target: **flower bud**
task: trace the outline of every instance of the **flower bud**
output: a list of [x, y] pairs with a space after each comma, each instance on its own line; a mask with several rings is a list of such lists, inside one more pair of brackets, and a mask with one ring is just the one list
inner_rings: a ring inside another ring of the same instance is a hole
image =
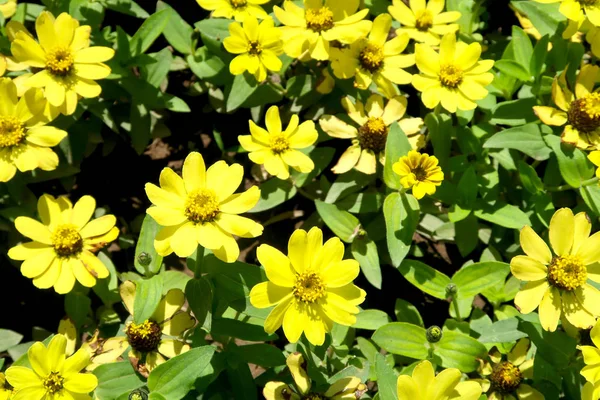
[[146, 392], [141, 389], [134, 389], [129, 395], [128, 399], [131, 400], [147, 400], [148, 398], [148, 396]]
[[138, 256], [137, 259], [139, 263], [143, 266], [147, 266], [152, 262], [152, 258], [151, 255], [145, 252], [141, 252]]
[[442, 336], [443, 335], [442, 330], [439, 326], [433, 325], [426, 330], [426, 337], [429, 343], [435, 343], [441, 340]]
[[456, 295], [457, 291], [457, 286], [453, 283], [448, 283], [446, 287], [446, 296], [451, 299]]

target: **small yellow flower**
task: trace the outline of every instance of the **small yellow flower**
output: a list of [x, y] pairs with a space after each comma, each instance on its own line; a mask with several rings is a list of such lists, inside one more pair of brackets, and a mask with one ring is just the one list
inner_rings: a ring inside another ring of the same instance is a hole
[[432, 195], [436, 192], [436, 186], [440, 186], [444, 178], [444, 174], [438, 164], [438, 159], [434, 156], [430, 156], [427, 154], [422, 154], [412, 149], [407, 155], [400, 158], [398, 162], [394, 163], [392, 167], [394, 172], [400, 176], [400, 182], [405, 189], [412, 188], [412, 194], [417, 199], [423, 198], [425, 194]]
[[570, 20], [577, 21], [581, 21], [586, 17], [596, 26], [600, 26], [600, 0], [533, 0], [539, 3], [555, 3], [560, 2], [559, 11], [562, 14]]
[[224, 39], [223, 43], [226, 50], [231, 53], [238, 55], [230, 62], [230, 72], [234, 75], [238, 75], [243, 74], [246, 70], [255, 76], [256, 80], [260, 82], [266, 79], [267, 75], [267, 70], [274, 72], [278, 72], [282, 66], [282, 62], [277, 56], [283, 53], [281, 37], [281, 33], [279, 29], [275, 27], [272, 19], [268, 18], [262, 21], [259, 26], [257, 19], [251, 16], [244, 20], [243, 27], [238, 23], [234, 22], [229, 25], [230, 36]]
[[591, 224], [589, 217], [583, 211], [574, 216], [569, 208], [562, 208], [555, 212], [551, 220], [549, 230], [550, 243], [555, 255], [553, 255], [547, 245], [533, 230], [530, 226], [526, 226], [521, 230], [520, 237], [521, 246], [526, 255], [513, 257], [510, 264], [512, 274], [518, 279], [529, 282], [517, 293], [514, 302], [523, 314], [527, 314], [539, 307], [539, 319], [544, 330], [555, 331], [562, 313], [571, 324], [579, 328], [590, 328], [600, 314], [600, 291], [588, 283], [588, 279], [600, 282], [600, 277], [594, 264], [600, 261], [600, 232], [590, 236]]
[[[587, 157], [596, 167], [600, 167], [600, 151], [596, 150], [589, 153]], [[600, 178], [600, 168], [596, 168], [596, 177]]]
[[530, 339], [524, 338], [518, 341], [509, 352], [505, 361], [502, 355], [495, 347], [491, 350], [489, 355], [491, 362], [486, 361], [482, 362], [481, 374], [488, 377], [480, 382], [489, 399], [503, 399], [516, 398], [520, 400], [543, 400], [544, 396], [530, 385], [523, 383], [525, 379], [533, 379], [533, 371], [534, 359], [527, 360], [527, 354], [530, 347]]
[[494, 60], [479, 60], [482, 51], [480, 43], [472, 43], [468, 45], [463, 42], [456, 42], [455, 33], [444, 35], [441, 42], [439, 53], [433, 50], [430, 46], [423, 44], [417, 44], [415, 54], [417, 66], [421, 73], [413, 76], [412, 84], [418, 90], [422, 92], [421, 99], [424, 105], [429, 108], [433, 108], [441, 103], [442, 107], [453, 113], [458, 109], [463, 110], [476, 109], [476, 100], [480, 100], [486, 97], [489, 92], [484, 88], [493, 81], [494, 75], [488, 71], [493, 67]]
[[343, 44], [350, 44], [367, 35], [372, 26], [372, 22], [364, 19], [368, 13], [368, 9], [358, 10], [360, 4], [359, 0], [304, 0], [304, 8], [298, 6], [292, 1], [285, 1], [282, 8], [274, 5], [273, 10], [276, 17], [282, 24], [281, 28], [283, 35], [284, 51], [289, 56], [295, 58], [322, 60], [328, 60], [330, 56], [330, 42], [337, 41]]
[[268, 280], [254, 286], [250, 293], [250, 302], [254, 307], [263, 308], [275, 306], [265, 320], [264, 328], [267, 333], [274, 333], [282, 324], [286, 338], [293, 343], [298, 341], [303, 331], [308, 341], [315, 345], [322, 345], [325, 340], [325, 333], [331, 331], [334, 322], [343, 325], [350, 326], [356, 322], [357, 306], [364, 301], [366, 293], [351, 282], [359, 275], [359, 263], [353, 259], [343, 260], [344, 252], [344, 245], [337, 237], [331, 238], [324, 245], [322, 231], [314, 226], [309, 232], [299, 229], [295, 231], [289, 239], [287, 256], [275, 248], [264, 244], [258, 247], [257, 256], [260, 263], [264, 266]]
[[229, 19], [235, 18], [234, 19], [239, 22], [244, 22], [247, 17], [252, 17], [262, 19], [267, 17], [268, 15], [260, 5], [270, 2], [267, 0], [196, 0], [201, 7], [212, 12], [212, 17], [221, 17]]
[[395, 31], [398, 35], [406, 32], [413, 40], [434, 46], [437, 46], [440, 42], [440, 37], [448, 33], [454, 33], [460, 28], [456, 22], [461, 16], [460, 12], [455, 11], [443, 12], [445, 4], [445, 0], [431, 0], [426, 3], [425, 0], [410, 0], [410, 8], [401, 0], [393, 0], [393, 5], [388, 6], [388, 12], [397, 20], [401, 23], [401, 27]]
[[312, 382], [306, 370], [306, 363], [301, 353], [297, 352], [291, 354], [286, 358], [286, 363], [295, 383], [295, 391], [287, 384], [283, 382], [275, 381], [268, 382], [263, 389], [263, 394], [266, 400], [296, 400], [307, 399], [312, 400], [329, 399], [334, 400], [353, 399], [357, 399], [361, 398], [363, 393], [366, 392], [367, 388], [358, 377], [348, 377], [342, 378], [333, 383], [324, 393], [319, 393], [311, 390], [312, 386]]
[[239, 135], [238, 139], [242, 147], [249, 152], [249, 157], [255, 164], [264, 164], [265, 169], [272, 175], [284, 180], [289, 178], [289, 167], [303, 173], [308, 173], [314, 169], [314, 164], [310, 157], [299, 151], [312, 145], [319, 138], [313, 121], [306, 121], [299, 125], [299, 119], [296, 114], [292, 115], [287, 128], [283, 131], [278, 106], [271, 106], [265, 116], [266, 130], [256, 125], [253, 121], [249, 121], [251, 135]]
[[181, 178], [171, 168], [164, 168], [160, 175], [160, 187], [150, 183], [146, 184], [145, 191], [153, 206], [147, 209], [147, 213], [160, 225], [164, 227], [157, 235], [154, 242], [155, 248], [160, 255], [165, 256], [174, 252], [180, 257], [189, 257], [200, 245], [213, 251], [216, 257], [226, 262], [232, 263], [239, 257], [239, 248], [233, 235], [249, 238], [260, 236], [263, 230], [262, 226], [250, 219], [236, 215], [246, 212], [254, 207], [260, 198], [260, 190], [255, 186], [242, 193], [234, 194], [242, 181], [244, 171], [242, 166], [238, 164], [228, 166], [225, 161], [219, 161], [207, 169], [200, 153], [192, 152], [185, 159]]
[[0, 373], [0, 400], [9, 400], [13, 394], [13, 390], [12, 388], [6, 380], [5, 374], [1, 372]]
[[586, 366], [581, 370], [581, 374], [589, 383], [595, 384], [600, 382], [600, 320], [598, 320], [590, 332], [590, 337], [594, 345], [592, 346], [582, 345], [577, 347], [581, 350]]
[[0, 4], [0, 12], [3, 16], [5, 20], [11, 17], [16, 13], [17, 7], [17, 0], [8, 0], [2, 4]]
[[79, 372], [89, 364], [89, 354], [82, 348], [70, 357], [66, 358], [65, 353], [67, 341], [63, 335], [58, 334], [53, 337], [47, 347], [41, 342], [34, 343], [27, 351], [31, 368], [20, 366], [11, 366], [6, 372], [6, 380], [14, 387], [15, 393], [11, 400], [77, 399], [91, 399], [88, 395], [98, 386], [98, 380], [94, 374]]
[[554, 79], [552, 87], [552, 96], [557, 108], [546, 106], [534, 106], [533, 111], [544, 124], [555, 126], [565, 126], [562, 135], [563, 142], [572, 144], [584, 150], [591, 150], [600, 148], [600, 90], [593, 91], [594, 86], [600, 76], [600, 67], [588, 64], [582, 67], [577, 78], [574, 93], [568, 88], [566, 80], [566, 70]]
[[54, 286], [55, 291], [62, 294], [71, 292], [76, 280], [85, 287], [93, 287], [98, 280], [109, 276], [108, 268], [92, 253], [116, 239], [120, 231], [115, 227], [116, 219], [114, 215], [105, 215], [91, 220], [96, 207], [96, 202], [92, 196], [84, 196], [73, 206], [66, 196], [61, 196], [56, 199], [50, 195], [44, 194], [39, 198], [37, 207], [41, 222], [28, 217], [16, 217], [15, 222], [16, 229], [23, 235], [34, 241], [13, 246], [8, 252], [8, 256], [14, 260], [24, 260], [21, 266], [21, 273], [28, 278], [33, 278], [33, 283], [37, 288], [46, 289]]
[[436, 376], [435, 371], [432, 365], [429, 361], [423, 361], [416, 365], [411, 376], [405, 375], [400, 375], [397, 380], [397, 386], [398, 400], [478, 400], [482, 392], [481, 386], [477, 382], [471, 381], [460, 382], [461, 376], [461, 372], [457, 369], [453, 368], [445, 369]]
[[332, 68], [337, 78], [344, 79], [355, 78], [355, 87], [364, 90], [368, 89], [372, 82], [376, 84], [379, 91], [389, 98], [399, 95], [397, 84], [409, 84], [412, 79], [412, 75], [402, 69], [416, 64], [414, 54], [406, 55], [400, 54], [407, 46], [409, 39], [408, 34], [403, 33], [388, 41], [388, 35], [392, 22], [391, 17], [387, 14], [382, 14], [375, 18], [371, 31], [368, 38], [360, 39], [353, 43], [349, 47], [340, 49], [331, 47]]
[[17, 87], [9, 78], [0, 78], [0, 182], [6, 182], [13, 178], [17, 169], [22, 172], [29, 171], [39, 168], [47, 171], [54, 170], [58, 165], [58, 156], [49, 148], [57, 145], [68, 134], [63, 130], [45, 125], [49, 121], [42, 116], [46, 102], [42, 96], [41, 90], [33, 89], [29, 90], [19, 99], [17, 95]]
[[80, 26], [78, 21], [66, 13], [62, 13], [55, 19], [53, 15], [47, 11], [43, 11], [36, 20], [36, 30], [39, 43], [34, 40], [28, 32], [21, 30], [16, 33], [11, 45], [11, 51], [16, 60], [33, 68], [42, 69], [27, 80], [26, 84], [31, 87], [44, 88], [44, 95], [53, 106], [60, 107], [63, 113], [69, 115], [75, 111], [79, 96], [90, 98], [99, 96], [101, 92], [101, 87], [95, 80], [106, 78], [112, 70], [102, 62], [110, 60], [114, 55], [114, 49], [98, 46], [90, 47], [91, 26]]

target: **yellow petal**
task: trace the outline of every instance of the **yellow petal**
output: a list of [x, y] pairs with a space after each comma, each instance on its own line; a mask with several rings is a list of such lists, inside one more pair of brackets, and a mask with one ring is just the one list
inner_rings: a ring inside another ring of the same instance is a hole
[[50, 232], [46, 226], [35, 220], [31, 218], [27, 217], [17, 217], [15, 220], [15, 226], [18, 231], [23, 235], [32, 239], [38, 242], [50, 245], [52, 244], [51, 236]]
[[569, 254], [573, 243], [574, 227], [574, 219], [573, 212], [568, 208], [562, 208], [555, 212], [550, 222], [549, 233], [549, 239], [555, 254], [561, 256]]
[[291, 288], [281, 287], [269, 281], [267, 282], [261, 282], [253, 287], [249, 295], [250, 301], [253, 306], [257, 308], [265, 308], [270, 307], [279, 303], [290, 297], [292, 293]]
[[170, 289], [167, 293], [161, 300], [158, 305], [151, 318], [151, 319], [160, 323], [165, 320], [172, 317], [177, 311], [179, 311], [185, 302], [185, 296], [183, 292], [179, 289]]
[[530, 313], [538, 307], [549, 286], [548, 282], [545, 280], [540, 280], [538, 281], [532, 281], [527, 283], [516, 295], [514, 301], [515, 305], [521, 313], [526, 314]]
[[180, 336], [184, 332], [193, 327], [196, 321], [188, 312], [182, 312], [177, 314], [162, 324], [162, 333], [169, 336]]
[[300, 352], [296, 352], [289, 355], [286, 360], [286, 363], [295, 382], [297, 387], [302, 394], [306, 394], [310, 390], [311, 384], [311, 379], [308, 375], [305, 368], [305, 360]]
[[232, 195], [223, 201], [219, 206], [220, 211], [224, 213], [231, 214], [239, 214], [244, 213], [252, 209], [256, 205], [260, 198], [260, 190], [257, 186], [253, 186], [246, 191], [242, 193]]
[[295, 276], [290, 265], [290, 261], [287, 256], [286, 256], [278, 250], [271, 246], [263, 244], [257, 248], [257, 257], [259, 261], [264, 268], [269, 280], [275, 284], [282, 287], [293, 287], [296, 280]]
[[565, 124], [568, 120], [567, 115], [564, 111], [558, 110], [552, 107], [544, 106], [534, 106], [533, 108], [534, 112], [543, 123], [548, 125], [557, 126], [561, 126]]
[[520, 232], [520, 243], [523, 250], [527, 255], [547, 266], [552, 260], [552, 255], [546, 243], [537, 235], [530, 226], [524, 226]]
[[547, 267], [538, 261], [534, 259], [527, 256], [517, 256], [513, 257], [510, 263], [511, 273], [517, 278], [524, 281], [535, 281], [540, 280], [546, 278], [547, 274]]

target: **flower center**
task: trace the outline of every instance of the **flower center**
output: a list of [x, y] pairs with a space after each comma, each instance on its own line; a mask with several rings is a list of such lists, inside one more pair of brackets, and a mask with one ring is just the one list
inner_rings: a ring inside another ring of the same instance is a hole
[[426, 31], [433, 26], [433, 17], [432, 13], [428, 10], [425, 9], [420, 11], [416, 13], [416, 21], [415, 26], [417, 30], [422, 31]]
[[250, 43], [249, 41], [247, 48], [247, 52], [252, 55], [259, 55], [262, 51], [262, 45], [257, 41], [251, 41]]
[[519, 386], [523, 379], [521, 371], [514, 365], [508, 361], [504, 361], [495, 367], [490, 377], [492, 385], [494, 391], [498, 391], [502, 393], [509, 393], [515, 391]]
[[46, 53], [46, 68], [49, 70], [51, 74], [64, 77], [70, 74], [73, 69], [74, 63], [74, 56], [69, 48], [62, 47], [58, 47], [53, 49]]
[[462, 70], [458, 67], [454, 65], [450, 64], [440, 66], [439, 78], [442, 85], [448, 88], [455, 88], [461, 83], [463, 78], [463, 74]]
[[159, 324], [154, 321], [146, 320], [143, 323], [139, 324], [132, 322], [126, 327], [125, 332], [129, 343], [134, 350], [145, 353], [149, 352], [156, 351], [160, 342], [162, 334]]
[[302, 397], [302, 400], [321, 400], [325, 398], [321, 396], [321, 395], [313, 393], [310, 393]]
[[416, 166], [412, 171], [412, 172], [415, 176], [415, 179], [418, 181], [422, 182], [426, 180], [428, 176], [428, 174], [426, 170], [421, 166]]
[[62, 224], [55, 229], [51, 236], [51, 240], [56, 254], [60, 257], [69, 257], [79, 253], [83, 248], [83, 240], [76, 226], [71, 224]]
[[600, 93], [591, 93], [580, 99], [576, 100], [571, 103], [567, 114], [568, 116], [568, 121], [576, 130], [583, 132], [590, 132], [600, 127]]
[[567, 255], [565, 256], [555, 257], [550, 264], [548, 268], [548, 280], [550, 284], [560, 289], [571, 291], [583, 285], [587, 280], [587, 270], [580, 257], [573, 255]]
[[290, 145], [289, 141], [286, 136], [285, 137], [282, 133], [281, 135], [276, 135], [271, 137], [270, 142], [270, 147], [273, 153], [278, 154], [284, 153], [286, 151], [290, 149]]
[[43, 380], [43, 385], [46, 390], [47, 394], [55, 394], [63, 389], [64, 378], [57, 372], [52, 372]]
[[369, 42], [361, 52], [359, 56], [359, 61], [363, 69], [373, 73], [380, 69], [382, 67], [384, 59], [383, 48], [379, 46]]
[[230, 0], [231, 5], [235, 8], [239, 8], [244, 7], [247, 5], [247, 0]]
[[293, 290], [293, 294], [296, 298], [298, 300], [305, 303], [313, 303], [325, 295], [325, 286], [319, 275], [312, 271], [308, 271], [297, 275]]
[[10, 116], [0, 116], [0, 147], [10, 147], [19, 145], [24, 139], [26, 135], [26, 130], [24, 126], [16, 117]]
[[320, 32], [325, 31], [331, 29], [334, 25], [333, 16], [333, 12], [327, 7], [322, 7], [317, 9], [307, 9], [305, 13], [305, 17], [307, 28], [315, 32]]
[[376, 153], [379, 153], [385, 149], [386, 139], [387, 141], [388, 128], [382, 118], [370, 117], [365, 124], [358, 129], [358, 134], [357, 138], [362, 149], [369, 149]]
[[581, 4], [579, 5], [585, 6], [589, 6], [596, 5], [598, 2], [598, 0], [576, 0]]
[[184, 213], [188, 220], [197, 223], [211, 222], [216, 218], [219, 212], [219, 204], [218, 199], [214, 191], [210, 189], [201, 188], [193, 191], [188, 194], [185, 204], [185, 209]]

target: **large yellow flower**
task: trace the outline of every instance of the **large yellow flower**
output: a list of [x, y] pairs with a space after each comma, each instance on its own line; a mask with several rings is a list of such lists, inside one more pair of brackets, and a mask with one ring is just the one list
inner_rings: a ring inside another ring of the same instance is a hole
[[249, 152], [249, 157], [255, 164], [263, 164], [268, 173], [282, 179], [289, 179], [289, 167], [303, 173], [308, 173], [314, 169], [314, 163], [310, 158], [299, 150], [310, 146], [319, 138], [313, 121], [306, 121], [299, 125], [299, 117], [295, 113], [291, 118], [287, 128], [283, 131], [278, 106], [271, 106], [268, 110], [265, 118], [266, 130], [258, 126], [250, 119], [249, 124], [251, 135], [239, 135], [238, 139], [242, 147]]
[[325, 340], [325, 333], [331, 331], [334, 322], [348, 326], [354, 324], [359, 310], [357, 306], [365, 300], [366, 292], [351, 283], [359, 274], [359, 263], [353, 259], [343, 260], [344, 252], [344, 245], [337, 237], [331, 238], [324, 245], [322, 231], [314, 226], [309, 232], [299, 229], [295, 231], [289, 239], [287, 256], [275, 248], [264, 244], [258, 247], [257, 256], [260, 263], [264, 266], [268, 280], [253, 287], [250, 293], [250, 301], [254, 307], [263, 308], [275, 306], [266, 319], [264, 326], [266, 332], [273, 333], [282, 325], [286, 338], [291, 342], [297, 342], [303, 332], [313, 345], [322, 345]]
[[9, 400], [13, 394], [13, 390], [10, 386], [6, 380], [5, 374], [1, 372], [0, 373], [0, 400]]
[[439, 104], [450, 112], [454, 112], [458, 109], [463, 110], [470, 110], [476, 108], [475, 100], [480, 100], [486, 97], [489, 92], [484, 88], [493, 81], [494, 75], [488, 71], [493, 67], [494, 60], [479, 60], [482, 51], [480, 43], [472, 43], [468, 45], [463, 42], [456, 42], [455, 33], [444, 35], [441, 43], [439, 53], [434, 50], [429, 46], [424, 44], [417, 44], [415, 52], [417, 66], [421, 73], [413, 76], [412, 84], [418, 90], [422, 92], [421, 99], [424, 105], [429, 108], [433, 108]]
[[557, 108], [546, 106], [534, 106], [533, 110], [543, 123], [554, 126], [565, 126], [562, 135], [562, 141], [576, 146], [585, 150], [600, 149], [600, 90], [592, 91], [600, 75], [600, 67], [594, 65], [586, 64], [581, 69], [577, 77], [574, 92], [569, 88], [566, 81], [566, 70], [554, 79], [552, 87], [552, 96]]
[[268, 15], [260, 5], [270, 2], [267, 0], [196, 0], [201, 7], [212, 12], [213, 10], [212, 17], [236, 18], [234, 19], [239, 22], [244, 22], [246, 18], [250, 16], [256, 18], [262, 19], [267, 17]]
[[54, 170], [59, 164], [58, 156], [49, 148], [57, 145], [68, 134], [63, 130], [45, 125], [48, 121], [42, 116], [46, 102], [42, 96], [41, 91], [34, 89], [28, 90], [20, 100], [17, 96], [17, 87], [9, 78], [0, 78], [0, 182], [6, 182], [13, 178], [17, 170], [24, 172], [38, 168], [49, 171]]
[[67, 340], [63, 335], [58, 334], [51, 339], [47, 347], [41, 342], [34, 343], [27, 352], [31, 368], [20, 366], [11, 366], [6, 372], [6, 379], [14, 387], [15, 393], [10, 400], [30, 400], [65, 399], [91, 400], [89, 394], [98, 386], [98, 380], [94, 374], [80, 372], [89, 364], [89, 356], [86, 350], [81, 349], [67, 359], [65, 355]]
[[461, 376], [461, 372], [457, 369], [453, 368], [445, 369], [436, 376], [435, 371], [432, 365], [429, 361], [423, 361], [415, 366], [411, 376], [405, 375], [400, 375], [397, 380], [397, 392], [399, 400], [478, 400], [482, 392], [481, 386], [477, 382], [471, 381], [460, 382]]
[[581, 328], [590, 328], [600, 314], [600, 291], [588, 283], [588, 279], [600, 282], [600, 264], [596, 264], [600, 259], [600, 232], [590, 236], [591, 223], [589, 218], [583, 211], [574, 216], [569, 208], [560, 208], [552, 217], [549, 229], [549, 237], [554, 256], [543, 240], [536, 234], [530, 226], [526, 226], [521, 230], [520, 237], [521, 246], [526, 255], [513, 257], [510, 264], [512, 274], [518, 279], [529, 282], [517, 293], [514, 302], [523, 314], [527, 314], [538, 308], [541, 325], [546, 330], [555, 331], [562, 313], [572, 325]]
[[423, 198], [425, 194], [432, 195], [436, 192], [436, 186], [440, 186], [444, 178], [444, 174], [438, 164], [438, 159], [434, 156], [430, 156], [427, 154], [422, 154], [412, 149], [407, 155], [400, 158], [399, 161], [392, 165], [393, 171], [400, 176], [400, 183], [405, 189], [412, 188], [412, 194], [417, 199]]
[[283, 9], [277, 6], [273, 7], [274, 14], [282, 24], [281, 30], [283, 34], [284, 50], [287, 55], [294, 58], [310, 58], [318, 60], [328, 60], [330, 55], [330, 41], [338, 41], [343, 44], [351, 44], [357, 40], [366, 36], [371, 28], [372, 22], [364, 19], [368, 13], [368, 9], [359, 10], [360, 0], [304, 0], [304, 8], [298, 6], [292, 1], [284, 1]]
[[360, 89], [367, 90], [373, 81], [381, 93], [390, 98], [399, 94], [396, 84], [409, 84], [412, 79], [412, 75], [402, 69], [415, 64], [414, 54], [400, 54], [407, 46], [409, 39], [408, 35], [403, 33], [387, 41], [392, 22], [391, 17], [387, 14], [382, 14], [375, 18], [371, 31], [368, 38], [360, 39], [353, 43], [348, 48], [331, 48], [331, 66], [336, 77], [343, 79], [355, 78], [355, 86]]
[[276, 381], [271, 381], [266, 384], [263, 390], [263, 394], [266, 400], [275, 400], [328, 399], [332, 400], [357, 399], [361, 398], [362, 394], [366, 392], [367, 388], [358, 377], [353, 376], [342, 378], [333, 383], [324, 393], [319, 393], [311, 390], [312, 386], [312, 381], [307, 372], [306, 363], [302, 354], [297, 352], [291, 354], [286, 358], [286, 363], [294, 381], [296, 390], [293, 390], [287, 383]]
[[16, 60], [31, 67], [43, 69], [27, 80], [26, 84], [31, 87], [44, 88], [44, 95], [53, 106], [61, 108], [61, 112], [70, 115], [75, 111], [79, 96], [90, 98], [99, 96], [102, 88], [94, 80], [106, 78], [112, 70], [102, 62], [112, 59], [114, 55], [114, 49], [98, 46], [90, 47], [90, 25], [79, 26], [79, 22], [66, 13], [62, 13], [55, 19], [51, 13], [43, 11], [36, 20], [36, 30], [39, 44], [25, 31], [17, 32], [11, 46], [12, 53]]
[[370, 96], [367, 100], [366, 105], [359, 101], [354, 102], [348, 97], [342, 98], [342, 105], [348, 113], [348, 115], [358, 126], [351, 125], [333, 115], [325, 115], [319, 121], [321, 128], [332, 137], [352, 140], [352, 145], [343, 153], [338, 162], [331, 170], [338, 174], [344, 173], [354, 168], [366, 174], [375, 174], [378, 160], [383, 163], [385, 152], [385, 148], [389, 126], [395, 122], [399, 123], [407, 135], [418, 133], [422, 122], [420, 118], [409, 118], [401, 120], [406, 111], [407, 99], [403, 96], [398, 96], [391, 99], [385, 105], [382, 96], [376, 94]]
[[213, 251], [218, 258], [226, 262], [233, 262], [239, 257], [239, 248], [233, 235], [250, 238], [262, 235], [263, 227], [250, 219], [236, 215], [246, 212], [255, 206], [260, 197], [260, 190], [255, 186], [242, 193], [233, 194], [243, 180], [243, 167], [238, 164], [227, 165], [225, 161], [219, 161], [206, 170], [203, 158], [200, 153], [192, 152], [186, 157], [183, 167], [183, 178], [179, 176], [170, 168], [164, 168], [160, 175], [160, 187], [150, 183], [146, 184], [145, 191], [153, 205], [146, 211], [156, 222], [164, 227], [157, 235], [154, 242], [158, 254], [165, 256], [174, 252], [180, 257], [189, 257], [200, 245]]
[[393, 5], [388, 6], [388, 12], [397, 20], [401, 23], [401, 27], [395, 31], [398, 34], [407, 33], [414, 41], [425, 43], [436, 47], [440, 42], [440, 37], [448, 33], [454, 33], [460, 28], [456, 22], [461, 16], [460, 12], [455, 11], [443, 12], [445, 4], [445, 0], [431, 0], [426, 3], [425, 0], [409, 0], [410, 9], [402, 0], [393, 0]]
[[17, 0], [8, 0], [2, 4], [0, 4], [0, 12], [3, 16], [5, 20], [11, 17], [16, 13], [17, 7]]
[[586, 17], [596, 26], [600, 26], [600, 0], [533, 0], [540, 3], [555, 3], [560, 2], [559, 11], [570, 20], [577, 21], [581, 21]]
[[116, 220], [115, 215], [106, 215], [90, 220], [94, 214], [96, 202], [92, 196], [84, 196], [73, 206], [66, 196], [61, 196], [56, 199], [50, 195], [44, 194], [39, 198], [37, 207], [41, 222], [28, 217], [19, 217], [15, 219], [16, 229], [23, 235], [34, 240], [12, 247], [8, 252], [8, 256], [14, 260], [24, 260], [21, 266], [21, 273], [28, 278], [33, 278], [33, 285], [44, 290], [53, 286], [56, 292], [63, 294], [71, 291], [76, 280], [85, 287], [92, 287], [96, 284], [97, 278], [102, 279], [109, 276], [108, 268], [92, 253], [117, 238], [119, 231], [115, 226]]
[[581, 375], [585, 377], [587, 381], [593, 384], [600, 382], [600, 320], [598, 320], [590, 332], [590, 337], [594, 346], [584, 345], [577, 346], [582, 352], [582, 353], [586, 366], [581, 371]]
[[224, 39], [223, 43], [226, 50], [231, 53], [238, 54], [230, 63], [230, 72], [234, 75], [238, 75], [243, 74], [246, 70], [255, 76], [256, 80], [260, 82], [266, 79], [267, 75], [267, 70], [274, 72], [278, 72], [282, 66], [282, 62], [277, 56], [283, 53], [281, 37], [281, 33], [279, 29], [275, 27], [272, 19], [268, 18], [262, 21], [259, 26], [257, 19], [251, 16], [244, 19], [243, 26], [238, 23], [234, 22], [229, 25], [230, 36]]

